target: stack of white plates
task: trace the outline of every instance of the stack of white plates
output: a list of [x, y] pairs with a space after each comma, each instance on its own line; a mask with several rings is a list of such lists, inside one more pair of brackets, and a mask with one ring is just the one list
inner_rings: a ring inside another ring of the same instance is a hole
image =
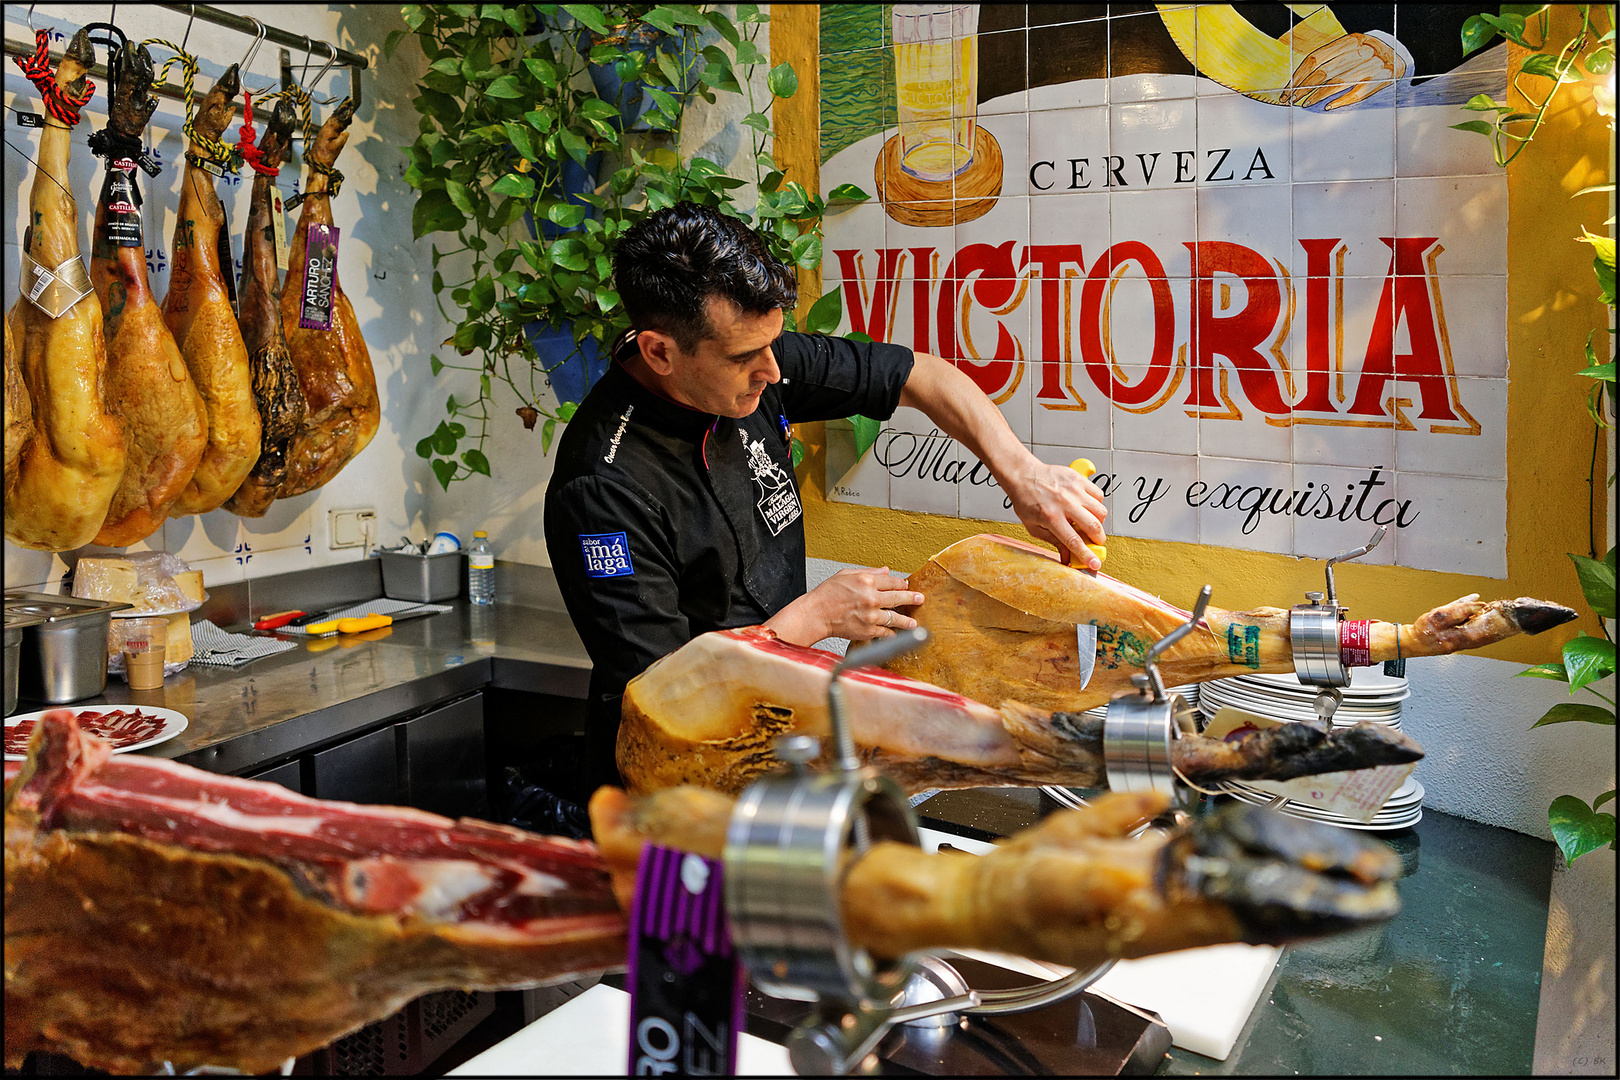
[[[1318, 692], [1316, 688], [1302, 685], [1295, 676], [1283, 674], [1254, 674], [1214, 680], [1204, 684], [1198, 700], [1200, 710], [1208, 717], [1218, 713], [1222, 707], [1231, 707], [1281, 720], [1298, 721], [1316, 719], [1314, 702]], [[1333, 718], [1334, 727], [1349, 727], [1363, 721], [1384, 724], [1397, 729], [1401, 726], [1401, 702], [1410, 696], [1408, 680], [1403, 677], [1389, 676], [1374, 668], [1353, 668], [1351, 672], [1351, 685], [1341, 689], [1342, 698]]]
[[[1166, 695], [1178, 694], [1185, 699], [1188, 704], [1196, 709], [1199, 703], [1200, 684], [1195, 683], [1166, 687]], [[1080, 715], [1100, 719], [1105, 718], [1108, 705], [1104, 704], [1085, 711]]]
[[[1409, 776], [1373, 817], [1371, 822], [1367, 823], [1297, 801], [1289, 801], [1276, 808], [1282, 812], [1302, 819], [1321, 822], [1344, 828], [1368, 831], [1389, 831], [1408, 828], [1422, 820], [1422, 804], [1425, 793], [1423, 785]], [[1260, 806], [1266, 806], [1277, 796], [1234, 780], [1223, 785], [1225, 792], [1243, 801]]]

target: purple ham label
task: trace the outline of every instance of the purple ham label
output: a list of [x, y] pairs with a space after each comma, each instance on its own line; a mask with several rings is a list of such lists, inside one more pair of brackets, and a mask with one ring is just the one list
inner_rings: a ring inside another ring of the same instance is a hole
[[651, 1076], [675, 1073], [702, 1076], [735, 1075], [738, 1035], [742, 1025], [745, 976], [733, 950], [723, 904], [723, 868], [721, 862], [683, 851], [649, 844], [642, 850], [631, 917], [628, 986], [631, 994], [628, 1075]]
[[339, 228], [330, 225], [314, 224], [309, 227], [306, 237], [305, 270], [300, 310], [299, 326], [303, 329], [329, 331], [332, 327], [332, 314], [334, 298], [335, 269], [339, 239]]

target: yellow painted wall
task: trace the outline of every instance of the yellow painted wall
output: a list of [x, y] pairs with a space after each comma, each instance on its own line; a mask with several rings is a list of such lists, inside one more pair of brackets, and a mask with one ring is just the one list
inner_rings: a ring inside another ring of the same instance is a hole
[[[1508, 305], [1509, 401], [1508, 410], [1507, 581], [1394, 566], [1343, 565], [1334, 571], [1340, 597], [1356, 617], [1408, 622], [1423, 612], [1472, 592], [1488, 598], [1529, 596], [1561, 602], [1584, 612], [1580, 621], [1539, 636], [1514, 638], [1482, 651], [1485, 656], [1526, 663], [1557, 659], [1562, 645], [1579, 631], [1600, 634], [1597, 619], [1588, 612], [1567, 552], [1588, 552], [1588, 469], [1593, 445], [1583, 400], [1591, 381], [1572, 374], [1585, 366], [1583, 351], [1589, 331], [1607, 325], [1587, 246], [1564, 238], [1606, 230], [1607, 202], [1600, 196], [1569, 197], [1575, 190], [1608, 181], [1609, 134], [1583, 87], [1563, 95], [1534, 143], [1509, 167]], [[1291, 556], [1123, 536], [1109, 541], [1108, 573], [1189, 607], [1204, 582], [1215, 585], [1214, 603], [1224, 607], [1286, 606], [1303, 601], [1305, 590], [1323, 588], [1322, 563]], [[801, 425], [808, 452], [800, 471], [809, 556], [911, 571], [944, 546], [980, 531], [1028, 537], [1019, 527], [826, 501], [824, 432], [819, 425]], [[790, 62], [800, 77], [798, 94], [775, 105], [775, 155], [789, 176], [813, 191], [819, 187], [819, 8], [814, 5], [771, 5], [771, 63]], [[820, 271], [801, 272], [801, 315], [822, 291]], [[1554, 5], [1553, 33], [1572, 34], [1576, 26], [1573, 6]], [[1591, 523], [1601, 548], [1606, 532], [1606, 500], [1600, 497]], [[1600, 489], [1609, 467], [1601, 446], [1596, 470]]]

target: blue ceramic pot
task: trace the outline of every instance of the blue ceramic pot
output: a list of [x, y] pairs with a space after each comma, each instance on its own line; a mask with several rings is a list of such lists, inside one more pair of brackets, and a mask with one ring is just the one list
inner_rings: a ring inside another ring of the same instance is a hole
[[571, 327], [536, 321], [525, 325], [523, 333], [545, 368], [549, 369], [548, 379], [556, 394], [559, 403], [566, 401], [579, 402], [607, 369], [609, 357], [594, 338], [587, 338], [576, 347]]
[[[620, 130], [643, 131], [652, 130], [642, 119], [655, 105], [652, 96], [643, 92], [649, 81], [646, 77], [623, 81], [613, 64], [588, 63], [588, 72], [598, 96], [605, 101], [619, 104], [620, 116], [615, 128]], [[644, 72], [652, 76], [654, 86], [675, 94], [677, 89], [662, 82], [662, 73], [656, 66], [657, 52], [664, 52], [684, 61], [692, 59], [685, 50], [695, 50], [694, 36], [689, 32], [676, 36], [667, 35], [642, 23], [620, 47], [627, 52], [639, 52], [645, 56]], [[580, 29], [576, 38], [576, 47], [582, 56], [588, 56], [592, 45], [592, 36], [589, 30]], [[695, 72], [687, 80], [680, 93], [690, 92], [696, 82]]]

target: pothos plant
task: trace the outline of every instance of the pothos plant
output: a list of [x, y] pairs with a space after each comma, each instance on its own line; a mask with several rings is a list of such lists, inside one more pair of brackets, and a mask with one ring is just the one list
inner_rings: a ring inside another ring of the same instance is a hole
[[[1520, 110], [1481, 93], [1463, 107], [1491, 117], [1453, 126], [1490, 137], [1496, 164], [1505, 166], [1520, 154], [1539, 130], [1553, 101], [1566, 87], [1599, 77], [1594, 93], [1598, 112], [1614, 127], [1614, 7], [1579, 5], [1580, 29], [1566, 41], [1553, 34], [1548, 5], [1503, 5], [1499, 12], [1475, 15], [1465, 22], [1461, 37], [1465, 54], [1489, 44], [1498, 34], [1529, 51], [1514, 77], [1514, 85], [1532, 110]], [[1561, 702], [1536, 721], [1531, 728], [1571, 722], [1615, 726], [1615, 703], [1591, 685], [1616, 671], [1616, 649], [1604, 621], [1616, 619], [1616, 549], [1598, 559], [1596, 536], [1590, 534], [1588, 555], [1570, 553], [1585, 599], [1598, 616], [1603, 638], [1582, 634], [1564, 646], [1562, 662], [1535, 665], [1518, 674], [1568, 683], [1571, 696], [1579, 690], [1606, 703], [1602, 706], [1583, 701]], [[1599, 809], [1616, 798], [1614, 789], [1598, 794], [1590, 804], [1577, 795], [1559, 795], [1549, 807], [1549, 826], [1567, 864], [1603, 846], [1615, 849], [1615, 814]], [[1615, 361], [1598, 363], [1592, 332], [1587, 338], [1584, 367], [1575, 374], [1593, 380], [1585, 405], [1595, 428], [1588, 483], [1591, 500], [1598, 497], [1596, 478], [1598, 447], [1604, 432], [1614, 430]], [[1577, 241], [1592, 245], [1599, 300], [1610, 307], [1610, 335], [1616, 298], [1614, 237], [1594, 235], [1584, 229]], [[1613, 181], [1576, 191], [1576, 196], [1614, 191]], [[1596, 521], [1595, 504], [1589, 506], [1588, 521]], [[1606, 16], [1607, 30], [1599, 24], [1598, 14]]]
[[[440, 311], [455, 330], [429, 362], [433, 374], [475, 372], [477, 394], [448, 395], [445, 420], [416, 444], [442, 486], [492, 471], [492, 422], [499, 408], [513, 407], [528, 431], [539, 425], [542, 452], [549, 451], [558, 425], [570, 420], [578, 403], [545, 393], [546, 380], [560, 365], [605, 351], [628, 324], [611, 275], [615, 239], [647, 214], [685, 200], [717, 208], [758, 228], [775, 258], [805, 269], [820, 264], [825, 200], [786, 177], [766, 144], [773, 131], [769, 105], [797, 93], [798, 76], [788, 63], [768, 68], [768, 100], [759, 100], [751, 75], [769, 61], [757, 41], [769, 18], [757, 5], [415, 4], [402, 7], [406, 29], [390, 34], [385, 53], [412, 35], [430, 62], [414, 105], [421, 117], [405, 180], [420, 193], [411, 219], [414, 237], [447, 235], [453, 242], [432, 247], [432, 284]], [[695, 97], [713, 105], [723, 93], [747, 99], [741, 122], [751, 151], [748, 175], [738, 176], [682, 146], [683, 121]], [[545, 360], [530, 341], [536, 326], [568, 330], [573, 354]], [[831, 330], [826, 304], [817, 304], [805, 319], [809, 330]], [[834, 201], [864, 201], [867, 194], [848, 184], [829, 194]], [[604, 159], [617, 165], [603, 177], [590, 175]]]

